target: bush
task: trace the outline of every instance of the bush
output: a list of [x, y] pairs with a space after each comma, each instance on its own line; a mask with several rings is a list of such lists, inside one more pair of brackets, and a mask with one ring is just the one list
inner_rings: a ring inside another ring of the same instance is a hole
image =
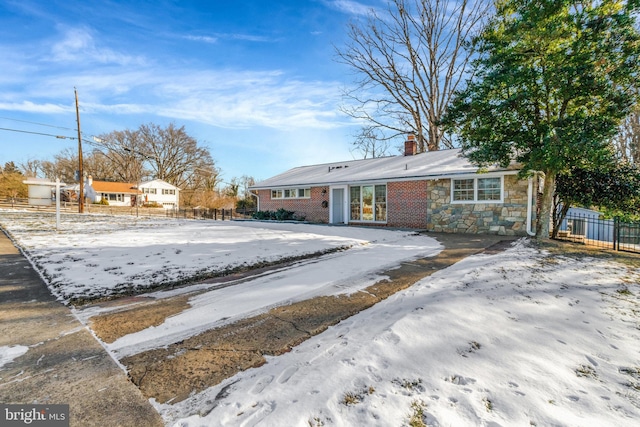
[[163, 206], [159, 203], [155, 201], [151, 201], [143, 204], [143, 207], [148, 208], [162, 208]]
[[253, 210], [256, 208], [256, 204], [254, 199], [252, 198], [248, 198], [246, 199], [242, 199], [237, 201], [236, 204], [236, 209], [237, 211], [246, 210]]
[[300, 221], [304, 220], [304, 217], [300, 217], [296, 215], [294, 211], [289, 211], [283, 208], [281, 208], [276, 211], [256, 211], [252, 217], [259, 220], [268, 220], [287, 221], [292, 220], [296, 221]]
[[97, 202], [93, 202], [92, 204], [99, 205], [103, 205], [108, 206], [109, 204], [108, 200], [103, 198], [101, 200]]

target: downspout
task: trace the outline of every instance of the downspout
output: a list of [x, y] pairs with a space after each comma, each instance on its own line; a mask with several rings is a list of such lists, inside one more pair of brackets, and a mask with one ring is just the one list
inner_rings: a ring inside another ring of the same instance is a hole
[[529, 236], [535, 236], [535, 232], [532, 232], [531, 228], [532, 224], [532, 214], [533, 204], [532, 200], [533, 194], [533, 178], [529, 176], [528, 181], [528, 193], [527, 191], [528, 197], [527, 209], [526, 224], [526, 231]]
[[260, 199], [258, 194], [255, 194], [249, 190], [249, 194], [256, 197], [257, 201], [256, 206], [256, 211], [260, 211]]

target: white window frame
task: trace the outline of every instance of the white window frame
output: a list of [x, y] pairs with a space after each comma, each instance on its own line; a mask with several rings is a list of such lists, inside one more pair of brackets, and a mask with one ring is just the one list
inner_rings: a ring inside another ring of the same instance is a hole
[[108, 201], [119, 202], [124, 202], [124, 194], [120, 193], [103, 193], [102, 199], [104, 199]]
[[[297, 187], [295, 188], [285, 188], [271, 189], [271, 199], [274, 200], [279, 199], [277, 200], [285, 199], [283, 200], [294, 199], [311, 199], [311, 187]], [[299, 196], [302, 192], [303, 196]], [[286, 192], [289, 195], [285, 195]], [[290, 194], [294, 194], [293, 196]]]
[[[348, 207], [348, 221], [356, 223], [362, 222], [363, 223], [377, 223], [384, 224], [388, 222], [388, 183], [373, 183], [369, 184], [353, 185], [349, 186], [346, 195]], [[364, 215], [363, 208], [363, 194], [362, 187], [373, 187], [373, 197], [372, 201], [373, 217], [375, 219], [369, 220], [362, 219]], [[375, 198], [377, 186], [385, 186], [385, 220], [376, 219], [376, 202]], [[359, 219], [351, 219], [351, 189], [356, 187], [360, 188], [359, 197]]]
[[[498, 176], [492, 176], [468, 177], [452, 178], [450, 187], [451, 189], [451, 203], [454, 204], [482, 203], [504, 203], [504, 175]], [[486, 179], [500, 179], [500, 195], [499, 199], [495, 200], [478, 200], [478, 181]], [[473, 180], [473, 200], [455, 200], [455, 182], [464, 180]]]

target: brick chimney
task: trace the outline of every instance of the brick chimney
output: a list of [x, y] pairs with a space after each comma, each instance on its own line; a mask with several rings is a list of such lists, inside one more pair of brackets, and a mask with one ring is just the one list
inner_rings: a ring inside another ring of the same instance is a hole
[[404, 150], [404, 156], [413, 156], [417, 154], [417, 143], [415, 139], [415, 135], [413, 134], [408, 134], [407, 136], [407, 140], [405, 141]]

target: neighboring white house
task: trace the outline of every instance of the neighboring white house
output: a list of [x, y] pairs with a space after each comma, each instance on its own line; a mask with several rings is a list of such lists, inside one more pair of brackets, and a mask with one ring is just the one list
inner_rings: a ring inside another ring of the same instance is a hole
[[[99, 203], [103, 200], [107, 201], [110, 206], [136, 206], [136, 202], [140, 206], [155, 203], [166, 209], [177, 209], [179, 205], [179, 193], [180, 189], [162, 180], [157, 179], [140, 184], [139, 189], [137, 185], [133, 183], [112, 182], [102, 181], [94, 181], [90, 175], [85, 182], [84, 194], [86, 198], [92, 203]], [[68, 192], [77, 194], [79, 190], [78, 184], [69, 186], [63, 188]]]
[[145, 204], [155, 202], [166, 209], [177, 209], [179, 206], [179, 195], [180, 189], [177, 187], [162, 180], [158, 179], [142, 183], [139, 186], [141, 192], [142, 202]]
[[92, 203], [98, 203], [103, 200], [107, 201], [110, 206], [135, 206], [139, 193], [134, 183], [129, 183], [101, 181], [93, 180], [90, 175], [85, 183], [84, 193], [86, 198]]

